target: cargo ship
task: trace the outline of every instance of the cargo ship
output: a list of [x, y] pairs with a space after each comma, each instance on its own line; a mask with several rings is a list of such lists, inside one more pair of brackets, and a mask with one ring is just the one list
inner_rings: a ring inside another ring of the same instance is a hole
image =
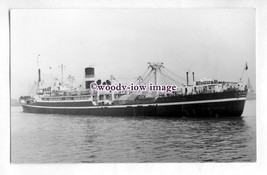
[[[159, 90], [135, 91], [127, 89], [126, 91], [99, 91], [92, 88], [92, 84], [99, 86], [116, 85], [116, 79], [112, 75], [107, 81], [96, 80], [93, 67], [85, 67], [84, 87], [76, 88], [64, 86], [63, 79], [61, 83], [53, 87], [41, 86], [41, 72], [38, 68], [38, 87], [34, 96], [22, 96], [19, 100], [24, 112], [35, 113], [64, 114], [104, 116], [143, 116], [174, 117], [214, 118], [235, 117], [241, 117], [243, 112], [247, 94], [247, 86], [240, 82], [231, 82], [207, 79], [202, 79], [195, 82], [194, 72], [190, 72], [186, 72], [186, 78], [185, 83], [180, 83], [174, 91], [170, 92], [164, 92]], [[170, 84], [171, 81], [178, 82], [166, 74], [171, 72], [160, 62], [149, 62], [147, 70], [143, 76], [138, 77], [137, 82], [138, 85], [143, 85], [151, 83], [158, 86], [160, 77], [165, 84]], [[192, 73], [193, 80], [189, 82], [189, 76]]]

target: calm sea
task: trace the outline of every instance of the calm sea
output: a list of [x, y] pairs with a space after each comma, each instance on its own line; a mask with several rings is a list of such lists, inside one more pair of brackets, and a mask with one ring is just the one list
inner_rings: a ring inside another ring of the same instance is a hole
[[175, 119], [132, 117], [110, 117], [88, 116], [37, 114], [23, 113], [21, 107], [11, 107], [11, 163], [92, 163], [111, 162], [115, 163], [142, 162], [252, 162], [256, 161], [256, 100], [246, 102], [244, 113], [242, 119]]

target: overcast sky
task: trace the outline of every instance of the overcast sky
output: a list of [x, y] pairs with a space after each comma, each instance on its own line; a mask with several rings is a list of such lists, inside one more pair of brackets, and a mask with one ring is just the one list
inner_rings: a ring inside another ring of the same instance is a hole
[[11, 97], [16, 98], [29, 92], [32, 84], [37, 78], [37, 57], [40, 53], [39, 60], [43, 78], [45, 82], [51, 80], [55, 77], [60, 77], [59, 65], [63, 63], [66, 67], [64, 71], [65, 78], [71, 73], [79, 84], [83, 81], [84, 68], [88, 66], [95, 67], [96, 78], [108, 79], [111, 74], [116, 77], [133, 78], [143, 74], [147, 68], [147, 62], [152, 61], [164, 62], [165, 67], [185, 78], [185, 71], [194, 71], [196, 79], [207, 78], [229, 81], [238, 81], [246, 62], [249, 68], [244, 75], [245, 81], [249, 76], [255, 90], [256, 83], [255, 66], [255, 9], [249, 9], [91, 9], [75, 10], [22, 9], [11, 11]]

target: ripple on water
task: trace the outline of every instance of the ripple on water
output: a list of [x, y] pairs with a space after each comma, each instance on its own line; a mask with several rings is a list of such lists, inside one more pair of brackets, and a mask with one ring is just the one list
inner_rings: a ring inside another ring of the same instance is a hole
[[30, 114], [21, 112], [21, 108], [12, 108], [11, 123], [11, 158], [13, 163], [42, 163], [65, 162], [76, 163], [80, 162], [84, 163], [101, 162], [231, 162], [256, 161], [256, 125], [255, 104], [253, 102], [247, 102], [243, 118], [239, 119], [165, 119], [153, 117], [108, 117], [86, 116], [78, 116], [38, 114]]

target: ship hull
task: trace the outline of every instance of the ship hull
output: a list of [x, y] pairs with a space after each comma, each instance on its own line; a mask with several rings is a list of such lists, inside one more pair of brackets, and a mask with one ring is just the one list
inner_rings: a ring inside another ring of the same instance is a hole
[[22, 104], [23, 110], [24, 112], [35, 113], [61, 114], [85, 115], [106, 116], [148, 116], [171, 117], [194, 117], [199, 118], [216, 117], [214, 118], [223, 117], [239, 117], [242, 115], [246, 99], [245, 97], [241, 98], [229, 98], [223, 99], [201, 100], [196, 101], [176, 102], [159, 103], [145, 104], [121, 105], [101, 106], [40, 106], [33, 104]]

